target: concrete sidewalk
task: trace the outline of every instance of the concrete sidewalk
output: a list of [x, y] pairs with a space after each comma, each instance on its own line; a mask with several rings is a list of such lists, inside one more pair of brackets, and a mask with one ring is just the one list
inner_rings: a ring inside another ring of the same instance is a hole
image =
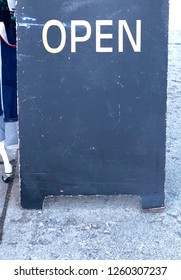
[[[140, 199], [139, 197], [114, 196], [90, 197], [50, 197], [45, 200], [43, 210], [39, 211], [22, 209], [20, 205], [20, 195], [18, 171], [11, 191], [11, 184], [9, 187], [10, 196], [8, 201], [8, 195], [4, 205], [4, 200], [7, 193], [8, 194], [8, 186], [1, 182], [0, 187], [1, 196], [0, 201], [0, 212], [2, 217], [5, 213], [7, 200], [8, 204], [5, 220], [1, 220], [1, 227], [4, 226], [2, 242], [0, 246], [0, 259], [105, 259], [181, 259], [181, 154], [181, 40], [181, 32], [170, 32], [169, 57], [168, 94], [167, 134], [166, 173], [165, 196], [165, 210], [161, 213], [142, 213]], [[0, 166], [0, 172], [2, 173], [2, 166]]]

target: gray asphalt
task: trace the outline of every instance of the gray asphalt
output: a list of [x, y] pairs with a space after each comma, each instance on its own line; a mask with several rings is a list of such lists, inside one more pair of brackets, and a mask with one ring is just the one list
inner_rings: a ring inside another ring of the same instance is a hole
[[[0, 249], [0, 260], [15, 259], [45, 259], [83, 259], [147, 259], [162, 259], [181, 260], [181, 254], [181, 153], [181, 47], [181, 32], [170, 32], [169, 45], [168, 93], [167, 122], [166, 178], [165, 187], [165, 208], [163, 212], [159, 213], [144, 213], [141, 209], [140, 197], [122, 196], [80, 197], [50, 197], [45, 200], [43, 210], [39, 211], [22, 209], [20, 205], [20, 194], [18, 164], [17, 165], [16, 176], [13, 185], [8, 187], [4, 183], [0, 182], [0, 211], [1, 217], [0, 224], [1, 228], [4, 227]], [[15, 151], [11, 150], [12, 158], [15, 157]], [[0, 164], [0, 173], [4, 167]]]

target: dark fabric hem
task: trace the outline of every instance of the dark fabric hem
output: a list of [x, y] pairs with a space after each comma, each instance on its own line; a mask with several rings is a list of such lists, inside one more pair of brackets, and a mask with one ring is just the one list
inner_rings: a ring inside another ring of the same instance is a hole
[[4, 119], [4, 122], [17, 122], [18, 120], [18, 118], [12, 118], [8, 119]]

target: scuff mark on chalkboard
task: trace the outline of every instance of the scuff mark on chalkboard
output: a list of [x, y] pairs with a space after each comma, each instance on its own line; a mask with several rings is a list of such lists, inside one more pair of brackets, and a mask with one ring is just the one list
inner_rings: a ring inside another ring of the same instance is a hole
[[23, 21], [36, 21], [36, 19], [34, 18], [28, 17], [24, 16], [26, 17], [21, 17]]
[[44, 25], [45, 24], [40, 24], [36, 23], [38, 24], [34, 23], [20, 23], [22, 22], [18, 23], [18, 26], [24, 27], [28, 27], [27, 28], [31, 26], [43, 27]]

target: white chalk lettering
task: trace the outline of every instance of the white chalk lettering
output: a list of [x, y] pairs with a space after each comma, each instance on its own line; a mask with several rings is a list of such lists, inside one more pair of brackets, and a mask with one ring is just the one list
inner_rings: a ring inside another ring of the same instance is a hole
[[120, 20], [118, 24], [118, 32], [119, 36], [118, 41], [118, 48], [119, 52], [123, 52], [124, 50], [124, 35], [123, 37], [124, 30], [124, 28], [126, 32], [131, 44], [134, 51], [135, 52], [141, 52], [141, 20], [137, 20], [136, 23], [136, 41], [134, 41], [134, 39], [132, 35], [129, 27], [126, 20]]
[[[91, 36], [91, 26], [87, 21], [83, 20], [72, 20], [71, 23], [71, 52], [74, 53], [76, 52], [76, 43], [79, 42], [84, 42], [88, 40]], [[76, 36], [76, 27], [78, 26], [84, 26], [86, 28], [86, 32], [85, 36], [79, 37]]]
[[[55, 54], [61, 52], [64, 48], [66, 44], [67, 36], [65, 24], [58, 20], [50, 20], [43, 26], [42, 36], [43, 44], [46, 50], [51, 53]], [[142, 23], [141, 20], [136, 20], [135, 35], [135, 39], [126, 20], [119, 20], [117, 28], [118, 32], [118, 37], [117, 35], [118, 40], [117, 51], [121, 53], [124, 52], [124, 45], [125, 35], [127, 35], [132, 48], [134, 52], [141, 52], [142, 27]], [[70, 49], [71, 53], [77, 53], [77, 45], [85, 42], [89, 40], [92, 36], [92, 28], [89, 22], [84, 20], [72, 20], [70, 25], [71, 31], [71, 44]], [[102, 32], [102, 27], [111, 26], [113, 27], [113, 20], [96, 20], [95, 25], [96, 34], [95, 35], [95, 51], [98, 53], [109, 53], [113, 52], [113, 47], [102, 47], [102, 40], [110, 40], [114, 41], [113, 34], [109, 33]], [[60, 42], [58, 47], [51, 47], [48, 39], [49, 29], [53, 26], [59, 27], [60, 33]], [[86, 33], [82, 36], [77, 36], [78, 30], [82, 26]]]
[[[61, 52], [64, 48], [66, 43], [66, 31], [64, 26], [60, 21], [56, 20], [49, 20], [45, 25], [43, 29], [42, 36], [43, 43], [46, 50], [51, 53], [57, 53]], [[50, 27], [52, 27], [53, 26], [57, 26], [60, 30], [61, 34], [61, 38], [60, 45], [56, 48], [51, 48], [48, 42], [48, 32]]]
[[113, 48], [111, 47], [101, 47], [101, 40], [104, 39], [111, 39], [113, 38], [113, 34], [102, 34], [101, 31], [101, 27], [104, 26], [111, 26], [113, 25], [113, 21], [111, 20], [97, 20], [96, 23], [96, 52], [104, 52], [108, 53], [109, 52], [113, 52]]

